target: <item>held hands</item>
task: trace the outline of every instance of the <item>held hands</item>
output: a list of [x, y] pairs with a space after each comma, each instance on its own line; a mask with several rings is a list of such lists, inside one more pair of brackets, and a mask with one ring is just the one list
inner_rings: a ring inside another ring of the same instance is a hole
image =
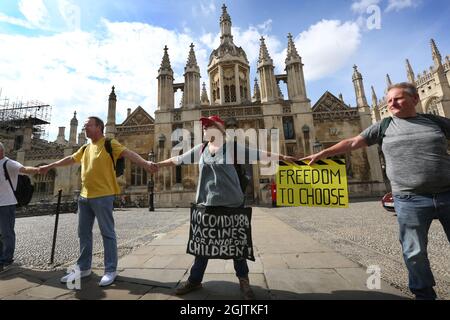
[[146, 163], [144, 167], [145, 170], [150, 173], [154, 173], [158, 172], [159, 168], [157, 164], [151, 161], [146, 161]]
[[308, 162], [309, 167], [324, 157], [321, 153], [320, 151], [319, 153], [313, 154], [309, 156], [299, 159], [299, 160]]

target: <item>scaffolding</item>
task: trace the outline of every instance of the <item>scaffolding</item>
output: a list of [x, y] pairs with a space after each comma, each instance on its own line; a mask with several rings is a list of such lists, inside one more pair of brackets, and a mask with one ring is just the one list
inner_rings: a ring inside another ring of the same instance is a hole
[[49, 105], [36, 100], [24, 101], [17, 99], [13, 102], [7, 97], [2, 98], [2, 91], [0, 87], [0, 130], [12, 133], [23, 129], [28, 125], [33, 127], [33, 138], [48, 140], [48, 132], [47, 128], [50, 123], [52, 107]]

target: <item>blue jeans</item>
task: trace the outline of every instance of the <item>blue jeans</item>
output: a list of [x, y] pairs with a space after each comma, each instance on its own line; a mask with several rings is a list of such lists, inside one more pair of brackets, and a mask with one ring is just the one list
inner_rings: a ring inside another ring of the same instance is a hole
[[14, 229], [15, 225], [15, 215], [16, 205], [11, 205], [9, 206], [0, 206], [0, 261], [0, 265], [12, 263], [15, 249], [16, 237]]
[[[189, 278], [189, 282], [197, 284], [202, 282], [203, 278], [209, 259], [205, 257], [196, 256], [193, 266], [192, 265], [191, 272]], [[247, 278], [248, 276], [249, 270], [246, 259], [233, 259], [234, 267], [236, 272], [236, 276], [240, 278]]]
[[450, 191], [445, 193], [422, 195], [394, 195], [394, 203], [400, 230], [400, 242], [402, 246], [403, 256], [409, 275], [409, 287], [411, 291], [417, 298], [428, 299], [436, 299], [436, 294], [433, 288], [435, 281], [431, 270], [427, 252], [428, 236], [428, 232], [433, 219], [439, 219], [450, 243]]
[[104, 197], [89, 199], [80, 197], [78, 202], [79, 210], [79, 215], [78, 234], [80, 242], [80, 256], [77, 263], [82, 272], [91, 268], [92, 261], [93, 241], [92, 228], [96, 217], [103, 240], [105, 272], [112, 272], [116, 271], [118, 262], [118, 255], [116, 235], [114, 228], [113, 207], [114, 196], [106, 196]]

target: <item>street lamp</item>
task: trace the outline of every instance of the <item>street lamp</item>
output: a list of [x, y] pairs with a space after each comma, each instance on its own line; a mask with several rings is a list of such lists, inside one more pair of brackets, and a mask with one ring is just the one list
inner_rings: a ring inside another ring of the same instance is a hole
[[[149, 211], [155, 211], [154, 206], [154, 186], [153, 173], [151, 173], [150, 176], [150, 178], [148, 182], [149, 202]], [[154, 162], [155, 158], [155, 154], [154, 153], [152, 149], [148, 155], [149, 161]]]

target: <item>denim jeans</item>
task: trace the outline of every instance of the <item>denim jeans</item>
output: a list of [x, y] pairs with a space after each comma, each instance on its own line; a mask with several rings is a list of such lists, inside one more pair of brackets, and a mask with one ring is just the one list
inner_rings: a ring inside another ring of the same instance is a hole
[[15, 249], [16, 237], [14, 229], [15, 225], [15, 205], [11, 205], [9, 206], [0, 206], [0, 262], [1, 265], [5, 264], [9, 264], [13, 262], [13, 258]]
[[433, 219], [439, 219], [450, 243], [450, 191], [445, 193], [422, 195], [394, 195], [394, 203], [400, 230], [400, 242], [402, 246], [403, 256], [409, 275], [409, 287], [411, 291], [417, 298], [428, 299], [436, 299], [436, 294], [433, 288], [435, 281], [431, 270], [427, 252], [428, 238], [428, 232]]
[[[192, 265], [191, 272], [189, 278], [189, 282], [197, 284], [202, 282], [203, 278], [209, 259], [205, 257], [196, 256], [193, 266]], [[248, 276], [249, 270], [246, 259], [233, 259], [234, 267], [236, 272], [236, 276], [240, 278], [247, 278]]]
[[93, 241], [92, 228], [96, 217], [103, 240], [105, 272], [112, 272], [116, 271], [118, 260], [118, 255], [116, 235], [114, 228], [113, 207], [114, 196], [107, 196], [103, 197], [88, 199], [80, 197], [78, 202], [79, 210], [78, 234], [80, 242], [80, 256], [77, 263], [82, 272], [91, 268], [92, 261]]

